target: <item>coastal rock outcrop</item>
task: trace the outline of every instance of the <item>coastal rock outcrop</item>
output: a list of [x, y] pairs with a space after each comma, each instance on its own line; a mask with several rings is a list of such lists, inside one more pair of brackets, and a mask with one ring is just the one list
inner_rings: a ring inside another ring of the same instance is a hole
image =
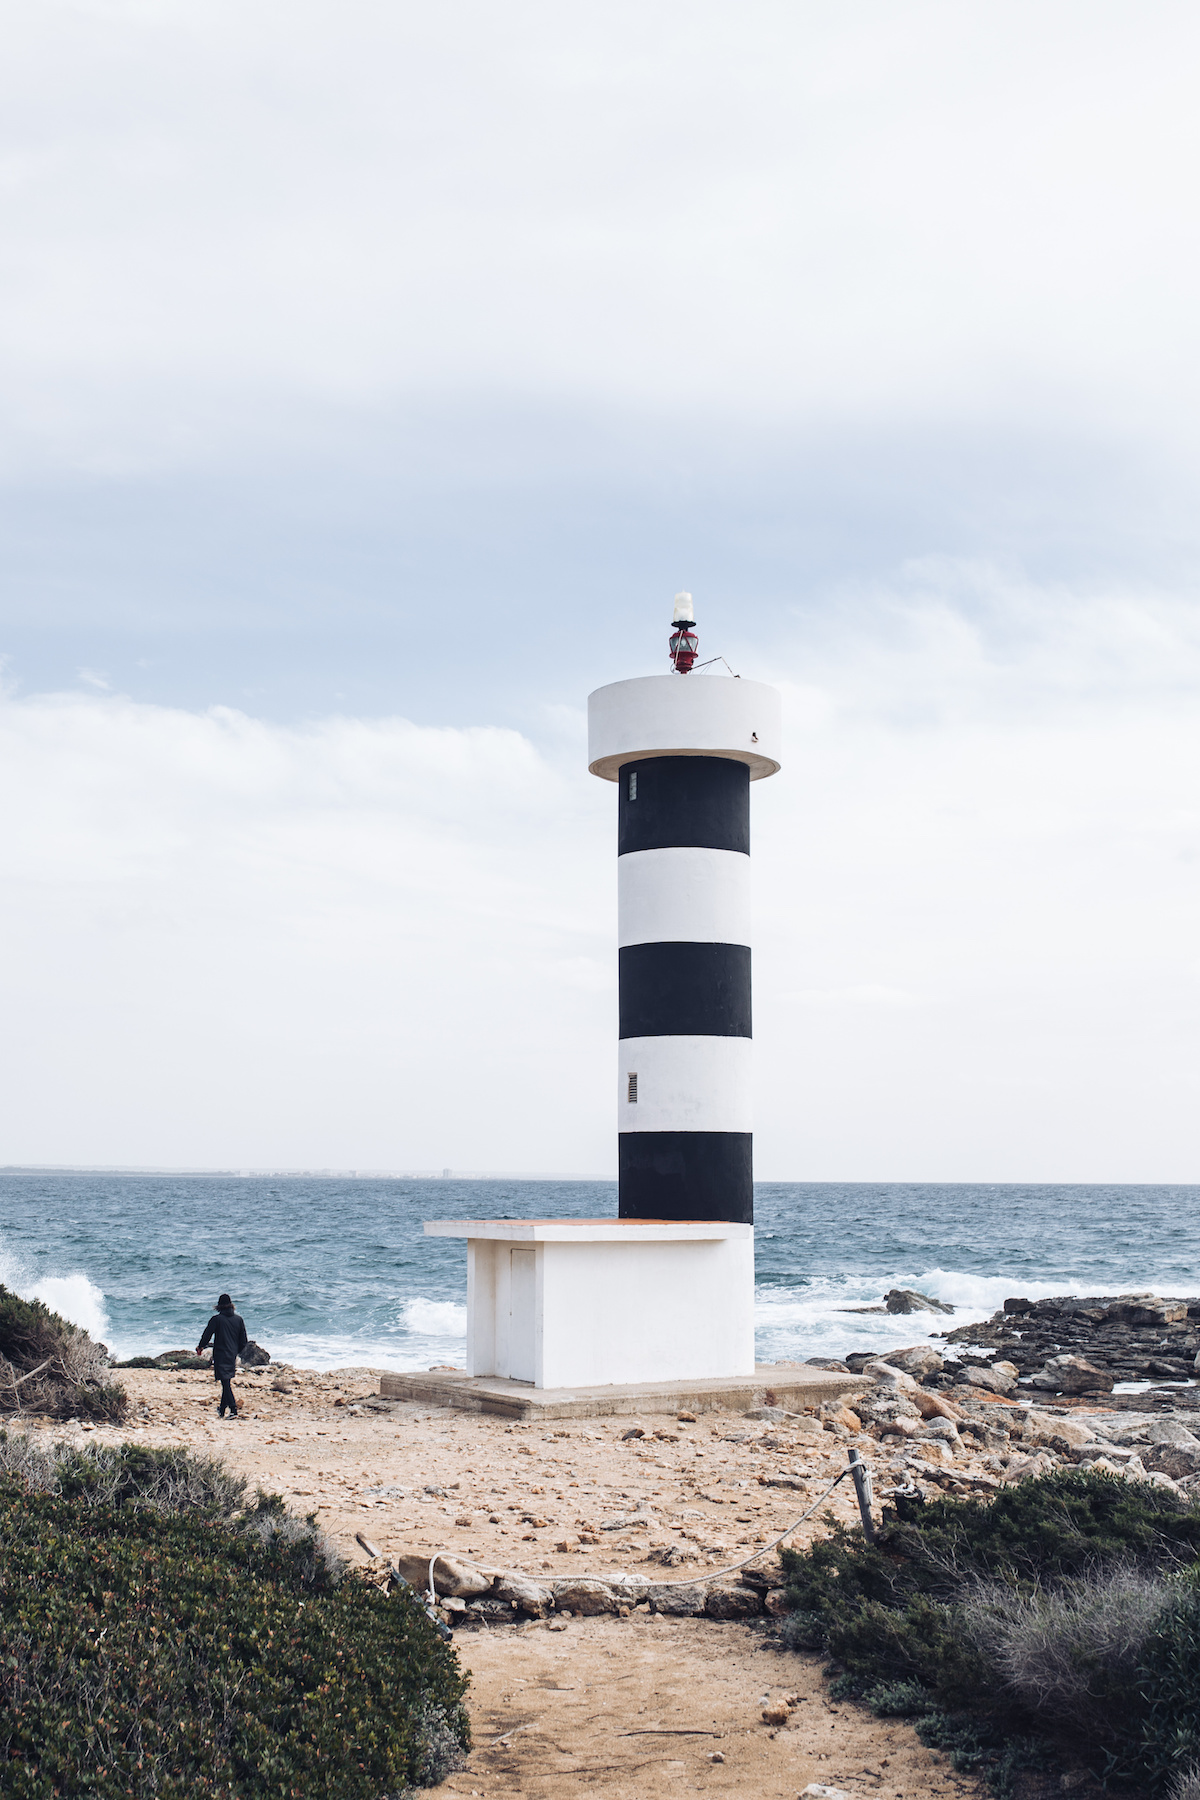
[[[1103, 1390], [1116, 1384], [1148, 1381], [1191, 1382], [1198, 1372], [1197, 1362], [1200, 1351], [1200, 1300], [1142, 1293], [1104, 1296], [1059, 1296], [1036, 1300], [1020, 1297], [1006, 1299], [1002, 1310], [987, 1321], [956, 1327], [945, 1335], [948, 1346], [963, 1345], [961, 1363], [967, 1369], [984, 1363], [980, 1351], [991, 1350], [1016, 1367], [1022, 1380], [1044, 1390], [1070, 1394]], [[1081, 1385], [1086, 1371], [1073, 1375], [1071, 1358], [1106, 1378], [1088, 1386]], [[1051, 1386], [1062, 1374], [1064, 1378], [1056, 1389]]]
[[920, 1312], [927, 1312], [943, 1314], [953, 1314], [955, 1307], [914, 1290], [893, 1289], [884, 1294], [884, 1306], [887, 1312], [893, 1314], [910, 1314]]

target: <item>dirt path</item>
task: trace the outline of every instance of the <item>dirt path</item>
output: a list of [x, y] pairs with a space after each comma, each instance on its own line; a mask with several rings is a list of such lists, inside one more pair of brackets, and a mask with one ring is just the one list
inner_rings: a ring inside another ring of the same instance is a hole
[[[945, 1759], [923, 1747], [905, 1723], [874, 1720], [865, 1710], [828, 1701], [818, 1657], [782, 1653], [747, 1626], [639, 1615], [625, 1621], [603, 1618], [573, 1621], [560, 1633], [539, 1625], [459, 1636], [460, 1656], [473, 1675], [470, 1705], [476, 1746], [467, 1769], [450, 1778], [437, 1793], [559, 1800], [584, 1792], [609, 1800], [648, 1800], [697, 1791], [765, 1800], [794, 1800], [810, 1782], [825, 1784], [855, 1795], [910, 1799], [984, 1794], [982, 1786], [954, 1774]], [[764, 1707], [799, 1695], [787, 1726], [773, 1730], [761, 1721]]]

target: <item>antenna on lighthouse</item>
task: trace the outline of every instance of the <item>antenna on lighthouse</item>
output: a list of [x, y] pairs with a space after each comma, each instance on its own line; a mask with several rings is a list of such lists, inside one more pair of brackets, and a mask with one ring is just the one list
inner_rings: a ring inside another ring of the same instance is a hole
[[698, 653], [698, 637], [694, 628], [694, 611], [691, 593], [680, 591], [674, 597], [673, 630], [669, 642], [669, 658], [674, 671], [681, 673], [691, 672]]

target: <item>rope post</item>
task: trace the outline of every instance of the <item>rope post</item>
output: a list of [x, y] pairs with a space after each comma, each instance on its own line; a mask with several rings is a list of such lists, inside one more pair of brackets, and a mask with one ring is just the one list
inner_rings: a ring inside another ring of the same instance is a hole
[[852, 1447], [848, 1452], [851, 1475], [854, 1483], [865, 1537], [868, 1542], [875, 1542], [875, 1528], [870, 1509], [873, 1496], [871, 1472], [860, 1459], [858, 1448]]

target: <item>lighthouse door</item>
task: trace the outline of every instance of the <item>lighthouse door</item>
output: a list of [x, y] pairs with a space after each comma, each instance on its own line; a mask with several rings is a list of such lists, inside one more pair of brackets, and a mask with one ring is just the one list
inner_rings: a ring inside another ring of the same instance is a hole
[[512, 1249], [511, 1255], [509, 1339], [509, 1375], [511, 1379], [533, 1383], [536, 1378], [535, 1358], [536, 1252], [531, 1249]]

